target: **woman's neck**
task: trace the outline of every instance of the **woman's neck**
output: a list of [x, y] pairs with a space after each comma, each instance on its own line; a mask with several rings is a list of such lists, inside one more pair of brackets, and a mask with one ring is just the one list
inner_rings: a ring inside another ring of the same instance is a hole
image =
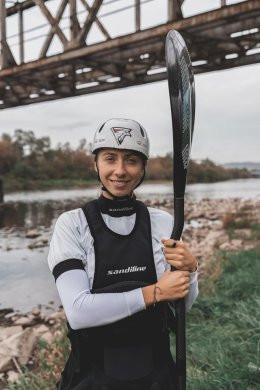
[[[101, 196], [102, 196], [108, 199], [113, 200], [115, 199], [106, 191], [102, 190], [101, 192]], [[134, 199], [135, 197], [134, 193], [132, 191], [132, 194], [130, 198], [130, 199]]]

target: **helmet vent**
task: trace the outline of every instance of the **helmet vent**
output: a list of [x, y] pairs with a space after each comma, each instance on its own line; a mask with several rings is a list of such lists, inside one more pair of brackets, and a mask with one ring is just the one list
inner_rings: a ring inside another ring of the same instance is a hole
[[99, 134], [101, 132], [105, 124], [104, 122], [103, 124], [100, 128], [98, 132]]
[[145, 135], [142, 127], [139, 125], [141, 134], [144, 138], [145, 136]]

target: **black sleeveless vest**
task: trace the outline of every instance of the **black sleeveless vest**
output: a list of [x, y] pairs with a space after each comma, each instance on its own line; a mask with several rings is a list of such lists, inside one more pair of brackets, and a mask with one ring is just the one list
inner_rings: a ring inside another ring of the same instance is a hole
[[[72, 389], [94, 371], [98, 372], [98, 377], [103, 379], [105, 383], [110, 383], [110, 380], [121, 381], [137, 380], [148, 375], [159, 366], [169, 360], [170, 349], [169, 342], [169, 331], [165, 313], [165, 304], [157, 304], [119, 321], [107, 325], [77, 330], [73, 330], [67, 321], [68, 334], [71, 344], [71, 353], [62, 374], [62, 379], [59, 389]], [[141, 201], [136, 201], [136, 219], [134, 227], [129, 235], [120, 235], [109, 229], [102, 218], [97, 200], [92, 200], [83, 209], [94, 241], [95, 259], [95, 270], [92, 290], [92, 294], [115, 292], [124, 292], [155, 283], [157, 279], [153, 254], [150, 217], [147, 207]]]

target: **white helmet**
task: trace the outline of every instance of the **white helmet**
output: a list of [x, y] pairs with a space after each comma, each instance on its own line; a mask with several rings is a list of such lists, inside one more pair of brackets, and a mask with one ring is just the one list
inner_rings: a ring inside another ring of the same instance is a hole
[[108, 120], [101, 125], [96, 131], [92, 145], [92, 153], [95, 153], [98, 149], [103, 148], [109, 148], [124, 149], [133, 150], [139, 152], [144, 155], [148, 160], [149, 156], [149, 140], [145, 129], [135, 120], [118, 118], [114, 118]]

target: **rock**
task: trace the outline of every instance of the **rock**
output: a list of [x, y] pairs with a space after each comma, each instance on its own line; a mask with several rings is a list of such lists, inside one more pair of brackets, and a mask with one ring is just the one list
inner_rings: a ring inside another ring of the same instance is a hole
[[204, 244], [206, 246], [210, 246], [214, 247], [217, 245], [219, 245], [224, 242], [227, 241], [228, 237], [223, 231], [209, 231], [208, 235], [205, 237]]
[[10, 368], [12, 368], [12, 357], [16, 357], [18, 361], [21, 365], [27, 364], [28, 361], [37, 340], [37, 335], [33, 328], [25, 328], [22, 332], [15, 334], [0, 342], [0, 372], [6, 371]]
[[42, 324], [36, 327], [34, 327], [34, 331], [35, 331], [37, 335], [43, 335], [41, 334], [45, 333], [49, 331], [49, 329], [46, 325]]
[[46, 238], [42, 238], [38, 240], [37, 240], [30, 244], [28, 246], [29, 249], [41, 248], [46, 246], [47, 244], [48, 246], [48, 239]]
[[240, 239], [234, 239], [230, 241], [230, 244], [235, 248], [240, 249], [243, 245], [243, 241]]
[[54, 339], [54, 335], [49, 331], [45, 333], [40, 336], [40, 338], [47, 342], [47, 344], [51, 344], [52, 343]]
[[12, 311], [4, 315], [4, 318], [8, 319], [14, 316], [14, 312], [15, 311], [11, 310]]
[[251, 237], [251, 231], [252, 230], [244, 228], [246, 229], [235, 229], [234, 232], [235, 236], [242, 239], [247, 239]]
[[62, 334], [61, 330], [56, 330], [54, 333], [55, 337], [59, 338], [60, 336], [61, 338]]
[[35, 321], [35, 317], [33, 315], [29, 314], [28, 316], [21, 317], [17, 319], [14, 323], [16, 325], [21, 325], [26, 326], [26, 325], [28, 326], [33, 325]]
[[12, 322], [14, 322], [20, 318], [18, 315], [15, 315], [11, 317]]
[[[48, 316], [46, 320], [50, 323], [51, 320], [58, 321], [64, 321], [66, 319], [64, 311], [62, 310], [63, 311], [58, 311], [53, 313]], [[53, 321], [52, 324], [54, 323]]]
[[224, 250], [230, 250], [230, 243], [228, 242], [224, 242], [226, 243], [221, 244], [219, 248], [219, 249]]
[[22, 326], [11, 326], [9, 327], [0, 327], [0, 342], [15, 334], [22, 332], [23, 330]]
[[243, 241], [238, 239], [234, 239], [232, 240], [228, 242], [228, 241], [220, 245], [220, 249], [229, 251], [233, 251], [241, 249], [243, 246]]
[[26, 233], [25, 237], [28, 238], [33, 239], [38, 237], [42, 234], [40, 233], [35, 229], [30, 229], [32, 230], [28, 230]]
[[40, 316], [41, 312], [38, 308], [34, 308], [31, 310], [31, 314], [35, 316]]
[[243, 250], [250, 250], [255, 248], [254, 244], [247, 244], [246, 245], [245, 244], [243, 248], [245, 249]]
[[8, 370], [13, 368], [13, 366], [12, 359], [10, 355], [5, 355], [5, 350], [3, 355], [2, 353], [1, 342], [0, 344], [0, 373], [5, 372]]
[[18, 381], [20, 376], [19, 373], [18, 373], [14, 371], [11, 370], [7, 372], [7, 380], [9, 383], [13, 383]]

